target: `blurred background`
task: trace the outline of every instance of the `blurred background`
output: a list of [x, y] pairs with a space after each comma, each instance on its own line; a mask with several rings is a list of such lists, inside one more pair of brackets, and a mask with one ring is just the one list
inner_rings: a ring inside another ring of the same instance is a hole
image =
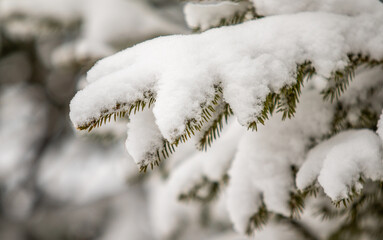
[[[182, 206], [161, 200], [166, 193], [161, 186], [166, 170], [141, 175], [123, 146], [126, 136], [126, 121], [122, 120], [86, 135], [76, 134], [68, 118], [69, 103], [75, 92], [83, 87], [85, 73], [97, 60], [138, 43], [157, 36], [189, 32], [183, 19], [182, 6], [179, 1], [165, 0], [0, 0], [0, 209], [0, 240], [100, 239], [104, 240], [133, 239], [197, 239], [198, 234], [209, 237], [214, 230], [203, 228], [208, 218], [205, 211], [194, 211], [194, 206]], [[227, 228], [227, 221], [212, 229], [219, 232]], [[206, 229], [197, 233], [194, 229]]]

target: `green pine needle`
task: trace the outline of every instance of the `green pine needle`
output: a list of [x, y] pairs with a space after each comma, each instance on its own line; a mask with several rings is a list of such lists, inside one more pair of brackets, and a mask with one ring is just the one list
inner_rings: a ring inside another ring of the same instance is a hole
[[355, 69], [360, 66], [364, 65], [370, 68], [380, 65], [383, 65], [383, 60], [377, 61], [379, 60], [372, 59], [368, 56], [364, 56], [361, 54], [353, 55], [355, 54], [348, 54], [348, 62], [347, 66], [343, 69], [335, 71], [331, 75], [328, 79], [328, 85], [322, 92], [323, 96], [325, 100], [329, 100], [332, 102], [340, 97], [342, 93], [346, 90], [349, 84], [355, 76]]
[[[215, 110], [216, 114], [215, 118], [210, 119], [209, 125], [211, 125], [205, 130], [201, 131], [201, 136], [199, 139], [197, 147], [199, 150], [203, 150], [207, 151], [207, 148], [211, 146], [212, 142], [219, 137], [220, 137], [220, 133], [222, 130], [225, 121], [226, 125], [228, 119], [233, 113], [229, 105], [229, 104], [222, 102], [223, 106], [222, 108], [217, 107], [217, 110]], [[218, 110], [220, 112], [217, 114]]]
[[310, 79], [313, 75], [315, 73], [315, 69], [311, 65], [311, 64], [308, 60], [302, 64], [297, 65], [296, 76], [296, 83], [291, 86], [286, 86], [281, 89], [279, 93], [272, 93], [268, 94], [266, 98], [264, 103], [264, 107], [261, 113], [257, 118], [257, 120], [248, 124], [248, 129], [257, 130], [257, 124], [260, 123], [264, 125], [266, 120], [273, 114], [274, 110], [278, 112], [282, 112], [282, 119], [290, 118], [294, 116], [301, 91], [302, 86], [305, 79]]
[[265, 205], [263, 204], [258, 210], [249, 220], [247, 225], [246, 232], [247, 235], [251, 235], [254, 231], [254, 230], [262, 228], [267, 222], [269, 218], [269, 214], [267, 210]]
[[226, 174], [222, 179], [221, 181], [213, 181], [209, 180], [205, 175], [202, 179], [202, 180], [187, 192], [183, 193], [179, 195], [179, 200], [184, 201], [195, 201], [205, 203], [211, 202], [212, 200], [216, 199], [222, 187], [227, 184], [228, 178]]
[[143, 95], [143, 99], [137, 99], [136, 101], [129, 103], [125, 102], [123, 103], [118, 101], [112, 109], [105, 109], [101, 111], [101, 116], [96, 119], [92, 119], [82, 125], [77, 126], [77, 129], [82, 130], [88, 130], [89, 133], [93, 128], [100, 127], [104, 124], [111, 121], [112, 115], [115, 122], [119, 118], [124, 118], [125, 116], [129, 117], [132, 113], [136, 113], [143, 110], [146, 106], [149, 108], [154, 104], [155, 100], [154, 94], [150, 91], [146, 91]]

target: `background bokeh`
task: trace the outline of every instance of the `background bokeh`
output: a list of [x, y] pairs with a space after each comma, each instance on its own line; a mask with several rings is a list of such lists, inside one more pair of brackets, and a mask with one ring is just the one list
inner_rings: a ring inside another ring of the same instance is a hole
[[[123, 146], [126, 135], [126, 121], [122, 120], [89, 134], [76, 134], [69, 120], [69, 102], [77, 90], [83, 88], [85, 74], [96, 60], [138, 43], [157, 36], [189, 32], [184, 21], [181, 4], [177, 1], [167, 0], [0, 0], [0, 208], [0, 239], [8, 240], [97, 239], [111, 240], [126, 239], [161, 239], [180, 238], [181, 233], [173, 231], [171, 224], [164, 224], [163, 218], [182, 224], [187, 224], [174, 217], [178, 204], [170, 204], [172, 211], [165, 211], [159, 198], [161, 194], [161, 174], [141, 174]], [[189, 214], [191, 219], [198, 219], [200, 214]]]

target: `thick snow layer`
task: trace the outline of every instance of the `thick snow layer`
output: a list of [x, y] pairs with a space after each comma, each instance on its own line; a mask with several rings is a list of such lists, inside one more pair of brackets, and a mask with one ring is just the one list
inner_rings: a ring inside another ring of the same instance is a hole
[[221, 19], [228, 19], [232, 18], [237, 14], [243, 14], [247, 11], [249, 7], [249, 3], [244, 1], [236, 3], [228, 1], [224, 1], [219, 3], [214, 4], [194, 3], [187, 3], [184, 8], [185, 19], [188, 25], [192, 29], [198, 29], [204, 31], [212, 27], [219, 26]]
[[92, 83], [72, 99], [70, 117], [75, 126], [80, 126], [100, 117], [103, 110], [111, 111], [117, 103], [131, 104], [138, 99], [143, 99], [145, 90], [154, 92], [157, 100], [153, 110], [158, 127], [165, 138], [172, 142], [185, 131], [185, 122], [192, 119], [201, 120], [201, 104], [209, 103], [214, 95], [214, 85], [221, 84], [223, 88], [223, 97], [231, 106], [240, 123], [244, 125], [256, 120], [263, 108], [263, 102], [268, 93], [277, 92], [283, 86], [295, 83], [294, 73], [297, 64], [309, 59], [320, 76], [328, 77], [332, 72], [345, 66], [348, 52], [361, 53], [377, 59], [383, 59], [383, 17], [383, 13], [362, 15], [355, 17], [342, 16], [328, 13], [311, 13], [305, 13], [270, 17], [234, 26], [210, 30], [198, 35], [162, 37], [137, 45], [98, 62], [88, 73], [88, 80]]
[[340, 14], [351, 15], [356, 15], [362, 13], [369, 12], [382, 11], [382, 4], [377, 0], [362, 0], [364, 1], [356, 0], [302, 0], [298, 1], [292, 0], [252, 0], [258, 14], [265, 16], [284, 14], [288, 14], [301, 12], [308, 11], [318, 11], [331, 12]]
[[126, 147], [128, 151], [138, 166], [145, 166], [151, 164], [153, 164], [153, 160], [157, 159], [157, 151], [159, 154], [158, 159], [162, 155], [161, 151], [162, 151], [164, 144], [164, 140], [157, 126], [152, 112], [150, 109], [146, 109], [145, 111], [139, 112], [133, 117], [128, 125], [128, 137], [126, 143]]
[[352, 195], [352, 189], [354, 188], [356, 192], [360, 192], [363, 186], [359, 178], [375, 180], [382, 180], [383, 176], [382, 147], [381, 141], [377, 135], [370, 130], [350, 130], [341, 133], [319, 144], [308, 153], [307, 158], [305, 162], [297, 174], [296, 183], [298, 188], [302, 190], [314, 183], [316, 179], [323, 188], [326, 194], [334, 201], [339, 201]]
[[300, 166], [303, 160], [305, 152], [312, 141], [321, 137], [330, 131], [330, 123], [333, 109], [329, 103], [324, 102], [318, 91], [308, 86], [303, 90], [300, 102], [295, 117], [288, 120], [282, 121], [279, 114], [274, 115], [265, 125], [260, 127], [257, 132], [248, 132], [244, 135], [239, 144], [237, 153], [232, 166], [229, 172], [230, 179], [228, 189], [228, 210], [236, 230], [243, 233], [246, 229], [250, 217], [255, 214], [263, 202], [268, 210], [288, 216], [292, 213], [289, 205], [290, 195], [294, 190], [294, 181], [291, 166]]

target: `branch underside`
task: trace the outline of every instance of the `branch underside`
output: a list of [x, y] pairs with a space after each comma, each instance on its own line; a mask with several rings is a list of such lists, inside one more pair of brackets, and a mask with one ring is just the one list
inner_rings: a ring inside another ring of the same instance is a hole
[[[139, 170], [145, 172], [150, 164], [151, 169], [163, 159], [168, 158], [175, 150], [178, 144], [185, 142], [198, 132], [202, 135], [198, 143], [197, 148], [206, 150], [216, 138], [220, 136], [220, 132], [223, 126], [223, 120], [234, 114], [229, 104], [223, 101], [223, 90], [220, 83], [214, 85], [215, 93], [211, 101], [200, 104], [202, 109], [198, 119], [194, 118], [185, 120], [185, 131], [172, 142], [165, 140], [162, 149], [157, 149], [150, 163], [141, 165]], [[296, 72], [296, 83], [290, 86], [286, 86], [280, 89], [278, 93], [274, 92], [269, 93], [263, 103], [264, 105], [263, 110], [255, 118], [256, 120], [247, 124], [248, 129], [256, 130], [259, 123], [264, 125], [266, 120], [276, 111], [282, 113], [282, 119], [290, 118], [294, 116], [303, 84], [305, 79], [310, 79], [316, 72], [310, 61], [306, 61], [297, 65]], [[328, 78], [328, 87], [322, 93], [325, 100], [331, 100], [338, 99], [342, 92], [346, 90], [349, 83], [353, 78], [355, 69], [359, 66], [364, 65], [371, 67], [383, 65], [383, 60], [378, 61], [359, 54], [356, 55], [348, 54], [349, 63], [344, 69], [334, 71], [332, 75]], [[128, 116], [142, 110], [146, 107], [151, 107], [156, 101], [155, 96], [152, 92], [146, 91], [143, 95], [144, 97], [131, 103], [117, 102], [113, 108], [101, 110], [101, 116], [76, 127], [80, 130], [86, 130], [90, 131], [94, 128], [99, 127], [108, 122], [113, 118], [115, 120], [122, 117]], [[219, 105], [225, 103], [223, 109], [219, 109]], [[217, 114], [216, 110], [221, 111]]]

